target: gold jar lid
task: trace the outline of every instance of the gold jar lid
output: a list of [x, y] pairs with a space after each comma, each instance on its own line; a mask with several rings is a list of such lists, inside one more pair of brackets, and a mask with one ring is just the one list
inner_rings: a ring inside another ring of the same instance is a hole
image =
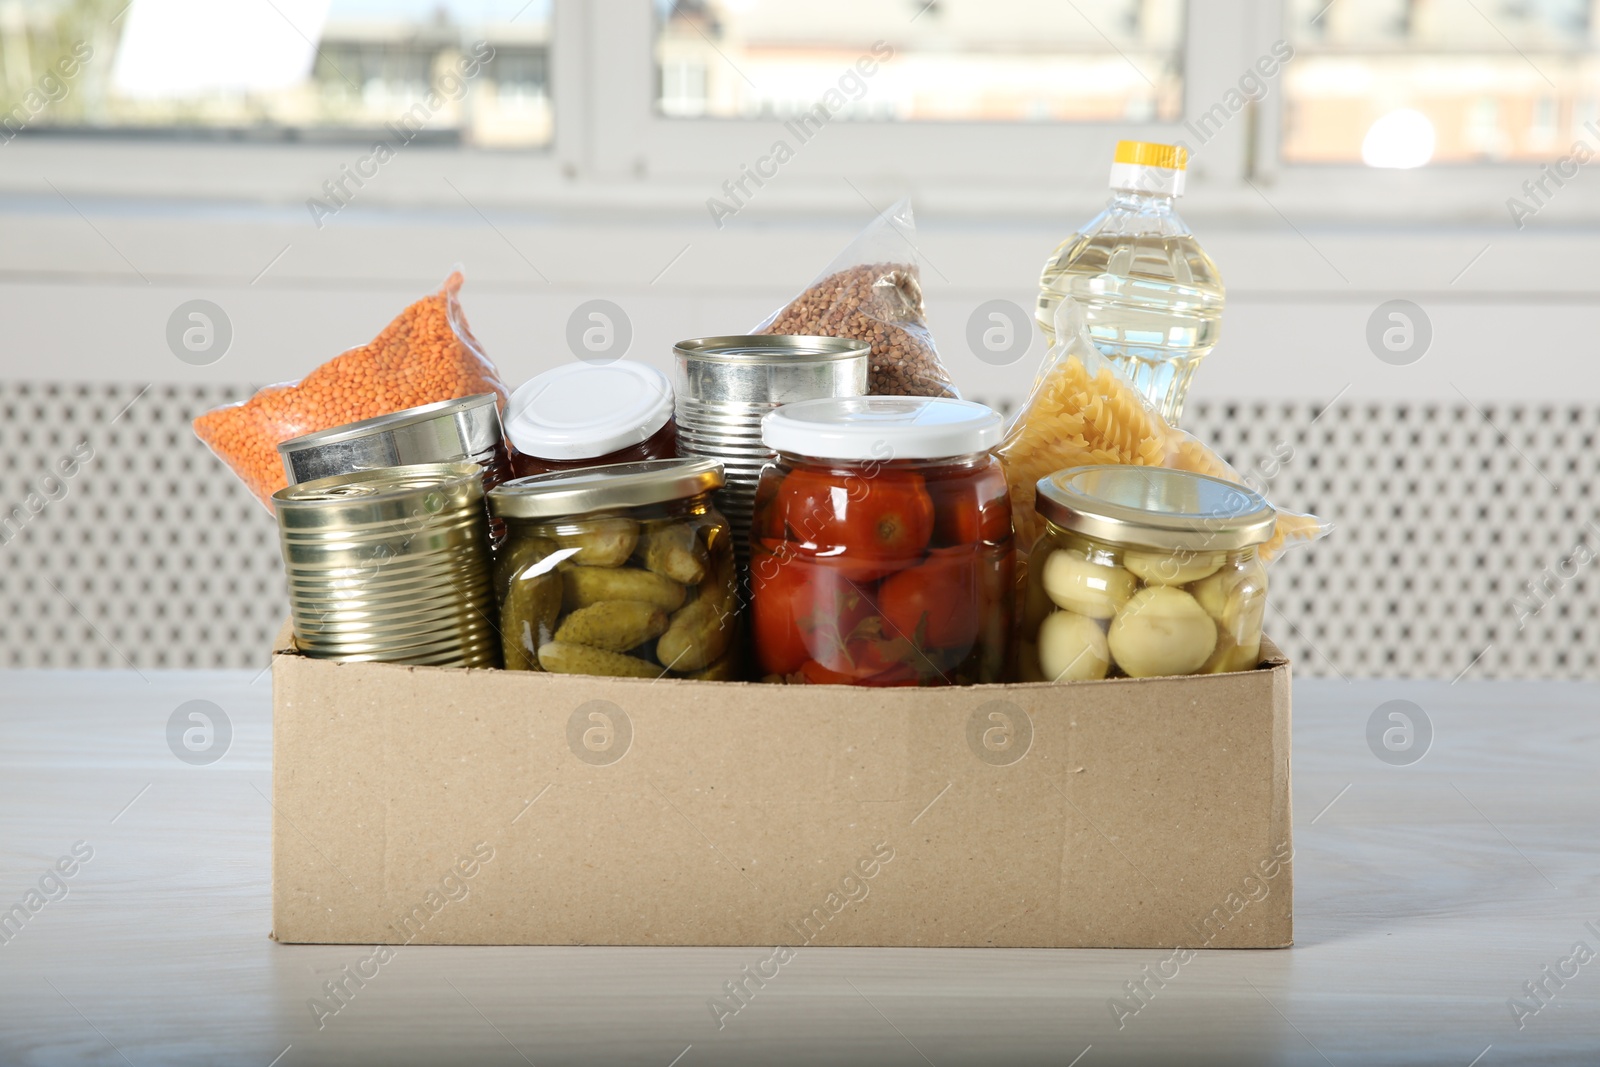
[[514, 479], [495, 487], [489, 494], [489, 511], [498, 518], [518, 520], [549, 520], [594, 512], [650, 505], [688, 498], [722, 487], [724, 481], [722, 464], [716, 460], [679, 458], [622, 463], [553, 472]]
[[1094, 540], [1159, 549], [1231, 551], [1263, 543], [1273, 535], [1277, 515], [1264, 498], [1248, 488], [1215, 477], [1166, 468], [1125, 465], [1102, 465], [1065, 469], [1038, 480], [1035, 510], [1050, 523]]

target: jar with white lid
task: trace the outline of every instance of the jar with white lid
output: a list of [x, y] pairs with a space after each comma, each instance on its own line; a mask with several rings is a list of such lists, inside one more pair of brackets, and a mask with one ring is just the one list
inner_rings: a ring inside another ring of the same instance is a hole
[[512, 448], [512, 466], [518, 477], [569, 469], [677, 457], [673, 389], [666, 375], [647, 364], [622, 359], [602, 364], [581, 361], [563, 365], [530, 379], [512, 393], [505, 410], [505, 429]]
[[1022, 681], [1076, 681], [1116, 676], [1143, 677], [1250, 670], [1259, 664], [1268, 579], [1257, 548], [1273, 534], [1277, 515], [1261, 496], [1240, 485], [1192, 472], [1144, 466], [1104, 465], [1064, 469], [1037, 482], [1036, 509], [1047, 525], [1029, 556], [1018, 656]]
[[763, 418], [762, 440], [777, 456], [762, 472], [756, 495], [751, 543], [752, 626], [755, 657], [767, 681], [876, 686], [929, 686], [1002, 681], [1007, 662], [1014, 563], [1009, 496], [999, 463], [990, 453], [1003, 433], [1001, 415], [978, 403], [944, 398], [874, 396], [814, 400], [784, 405]]

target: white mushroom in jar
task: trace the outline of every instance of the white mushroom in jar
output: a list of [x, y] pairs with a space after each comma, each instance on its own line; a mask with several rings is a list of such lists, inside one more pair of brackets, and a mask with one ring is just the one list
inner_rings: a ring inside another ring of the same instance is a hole
[[1107, 637], [1109, 650], [1118, 667], [1131, 678], [1191, 674], [1201, 669], [1208, 661], [1217, 643], [1217, 627], [1212, 618], [1188, 592], [1168, 586], [1152, 586], [1141, 590], [1124, 605], [1111, 624]]
[[1121, 567], [1092, 561], [1078, 550], [1058, 549], [1050, 553], [1044, 565], [1042, 584], [1048, 596], [1057, 606], [1093, 619], [1110, 619], [1128, 601], [1138, 587], [1137, 578]]
[[1254, 560], [1239, 565], [1226, 567], [1190, 586], [1190, 591], [1201, 607], [1240, 645], [1248, 645], [1252, 639], [1258, 640], [1265, 608], [1266, 575], [1264, 565]]
[[1038, 632], [1037, 653], [1039, 668], [1044, 680], [1057, 682], [1091, 680], [1105, 678], [1110, 666], [1110, 655], [1105, 634], [1097, 622], [1082, 615], [1063, 610], [1054, 612], [1043, 621]]
[[1149, 585], [1185, 585], [1205, 578], [1218, 572], [1227, 556], [1220, 552], [1199, 552], [1183, 549], [1166, 551], [1129, 549], [1123, 553], [1123, 567]]

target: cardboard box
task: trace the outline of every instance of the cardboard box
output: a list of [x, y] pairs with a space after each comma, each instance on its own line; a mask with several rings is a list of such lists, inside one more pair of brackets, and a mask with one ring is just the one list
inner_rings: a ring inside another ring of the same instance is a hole
[[1291, 944], [1290, 665], [1274, 646], [1256, 672], [1197, 677], [932, 689], [860, 689], [617, 679], [321, 661], [297, 655], [286, 638], [274, 659], [273, 936], [286, 943], [1099, 947], [1279, 947]]

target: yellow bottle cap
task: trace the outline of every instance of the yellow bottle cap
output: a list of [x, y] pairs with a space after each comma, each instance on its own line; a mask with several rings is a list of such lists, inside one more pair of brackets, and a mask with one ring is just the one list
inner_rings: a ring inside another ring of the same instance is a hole
[[1187, 164], [1187, 150], [1181, 146], [1124, 140], [1117, 143], [1114, 158], [1114, 163], [1157, 167], [1170, 170], [1185, 171]]

